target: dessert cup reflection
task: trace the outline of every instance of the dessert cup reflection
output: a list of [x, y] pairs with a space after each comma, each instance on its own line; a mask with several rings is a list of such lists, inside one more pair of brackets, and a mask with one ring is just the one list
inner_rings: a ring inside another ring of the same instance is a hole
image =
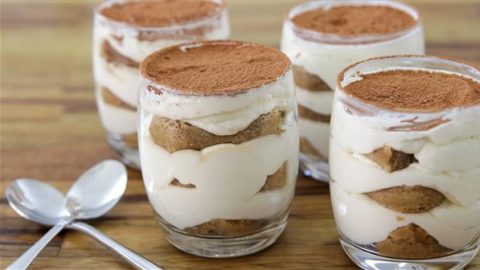
[[300, 138], [301, 151], [300, 155], [302, 171], [308, 176], [325, 181], [329, 179], [328, 168], [329, 138], [330, 119], [336, 78], [342, 69], [353, 63], [373, 57], [401, 54], [424, 54], [424, 42], [422, 25], [418, 13], [409, 6], [392, 1], [372, 1], [314, 1], [296, 6], [290, 12], [288, 17], [283, 26], [282, 49], [292, 61], [296, 86], [299, 116]]
[[149, 54], [159, 49], [192, 40], [221, 39], [229, 38], [229, 25], [225, 6], [222, 1], [191, 1], [175, 0], [173, 1], [107, 1], [95, 9], [93, 56], [97, 104], [102, 124], [106, 130], [108, 142], [127, 165], [136, 168], [140, 167], [138, 154], [137, 131], [137, 105], [139, 81], [138, 76], [138, 69], [141, 61]]
[[478, 251], [480, 226], [480, 71], [472, 66], [451, 60], [425, 56], [394, 56], [372, 59], [355, 64], [344, 70], [338, 78], [333, 107], [330, 146], [331, 196], [337, 227], [343, 247], [352, 260], [365, 269], [461, 269], [475, 257]]
[[167, 48], [148, 56], [141, 66], [141, 74], [139, 144], [143, 176], [148, 196], [169, 241], [181, 250], [204, 257], [230, 257], [246, 255], [265, 248], [274, 242], [286, 225], [289, 206], [293, 196], [298, 166], [298, 132], [294, 94], [294, 85], [290, 62], [284, 54], [273, 48], [256, 44], [232, 41], [213, 41], [184, 44]]

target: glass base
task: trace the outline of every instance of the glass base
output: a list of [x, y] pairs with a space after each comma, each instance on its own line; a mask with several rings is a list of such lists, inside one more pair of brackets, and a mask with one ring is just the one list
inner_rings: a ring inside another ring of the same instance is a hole
[[140, 170], [141, 167], [140, 164], [139, 152], [137, 148], [133, 148], [127, 145], [123, 140], [122, 136], [117, 134], [111, 133], [107, 131], [107, 140], [110, 145], [115, 151], [120, 158], [123, 163], [129, 167], [135, 169]]
[[409, 260], [384, 257], [374, 254], [363, 249], [340, 238], [340, 240], [342, 247], [350, 259], [360, 267], [367, 270], [446, 270], [450, 269], [453, 270], [462, 269], [470, 263], [476, 256], [480, 247], [478, 243], [467, 248], [459, 252], [443, 257], [421, 260]]
[[322, 182], [329, 183], [329, 165], [326, 161], [301, 153], [300, 154], [300, 168], [302, 172], [305, 176], [313, 178]]
[[286, 217], [269, 227], [257, 233], [245, 236], [228, 238], [224, 237], [203, 237], [190, 235], [163, 223], [160, 217], [160, 222], [166, 234], [167, 240], [178, 249], [187, 253], [203, 257], [214, 258], [227, 258], [244, 256], [252, 254], [267, 248], [274, 243], [284, 230], [287, 223]]

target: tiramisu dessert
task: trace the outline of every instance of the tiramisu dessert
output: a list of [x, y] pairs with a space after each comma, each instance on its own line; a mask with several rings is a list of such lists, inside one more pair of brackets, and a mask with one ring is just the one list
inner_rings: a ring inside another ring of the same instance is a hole
[[102, 123], [107, 132], [107, 138], [110, 144], [128, 165], [139, 168], [139, 162], [137, 142], [137, 104], [139, 83], [138, 70], [140, 62], [149, 54], [159, 49], [192, 40], [221, 39], [229, 38], [229, 27], [226, 8], [222, 0], [157, 0], [155, 1], [108, 1], [100, 5], [95, 11], [93, 55], [94, 63], [94, 76], [96, 84], [96, 95], [98, 108]]
[[253, 253], [270, 245], [284, 229], [290, 202], [293, 196], [298, 166], [298, 132], [293, 77], [290, 62], [286, 55], [275, 49], [263, 45], [234, 41], [212, 41], [178, 45], [158, 51], [146, 58], [141, 65], [142, 87], [140, 94], [140, 111], [139, 142], [142, 170], [148, 196], [170, 241], [177, 247], [190, 253], [210, 257], [230, 257]]
[[423, 32], [418, 13], [409, 6], [391, 1], [314, 1], [296, 6], [291, 10], [283, 28], [282, 49], [292, 61], [297, 94], [299, 118], [301, 152], [300, 156], [302, 169], [305, 174], [321, 180], [328, 180], [328, 156], [329, 128], [333, 91], [338, 73], [347, 66], [355, 62], [374, 57], [398, 54], [424, 54], [424, 43]]
[[370, 255], [360, 254], [360, 250], [367, 250], [376, 255], [404, 260], [440, 258], [437, 263], [450, 263], [449, 269], [460, 269], [451, 266], [465, 264], [476, 255], [480, 233], [480, 70], [472, 66], [451, 60], [425, 56], [393, 56], [373, 59], [355, 64], [339, 75], [333, 108], [330, 145], [331, 195], [337, 226], [345, 249], [356, 262], [363, 265]]

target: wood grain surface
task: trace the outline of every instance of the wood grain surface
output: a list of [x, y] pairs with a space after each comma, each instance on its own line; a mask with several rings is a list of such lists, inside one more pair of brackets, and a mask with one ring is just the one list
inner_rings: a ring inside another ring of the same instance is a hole
[[[93, 91], [91, 54], [92, 20], [92, 9], [96, 2], [87, 1], [1, 0], [1, 142], [0, 239], [0, 267], [4, 268], [38, 239], [47, 229], [19, 217], [9, 207], [4, 196], [4, 190], [15, 178], [24, 177], [40, 179], [65, 191], [86, 168], [102, 160], [115, 157], [106, 143], [97, 113]], [[328, 186], [300, 176], [288, 227], [277, 243], [270, 248], [255, 255], [240, 258], [215, 260], [196, 257], [178, 251], [169, 244], [155, 221], [146, 197], [140, 172], [130, 170], [128, 189], [120, 203], [103, 218], [89, 222], [113, 238], [168, 269], [357, 269], [342, 251], [338, 241], [330, 204]], [[480, 63], [480, 0], [432, 1], [408, 2], [420, 9], [425, 24], [428, 53], [453, 57]], [[55, 238], [32, 265], [32, 269], [130, 269], [127, 264], [88, 237], [76, 232], [68, 231]], [[280, 38], [281, 23], [288, 9], [296, 3], [289, 1], [232, 1], [229, 4], [233, 38], [264, 43], [277, 46]], [[478, 256], [468, 270], [480, 268], [480, 260]]]

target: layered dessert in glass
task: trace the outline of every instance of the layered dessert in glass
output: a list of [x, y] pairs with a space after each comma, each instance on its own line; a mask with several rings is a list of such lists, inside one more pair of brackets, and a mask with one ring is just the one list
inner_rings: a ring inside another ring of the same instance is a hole
[[298, 133], [293, 76], [289, 59], [277, 49], [262, 45], [235, 41], [212, 41], [185, 44], [171, 47], [158, 51], [146, 58], [141, 67], [139, 143], [143, 177], [149, 199], [170, 242], [180, 249], [193, 254], [209, 257], [229, 257], [245, 255], [258, 251], [272, 244], [285, 227], [290, 203], [293, 197], [298, 167]]
[[328, 180], [328, 165], [329, 125], [336, 78], [339, 72], [348, 65], [368, 58], [398, 54], [424, 54], [424, 41], [422, 25], [418, 13], [412, 8], [406, 5], [391, 1], [314, 1], [293, 7], [283, 25], [282, 49], [289, 57], [292, 62], [296, 86], [299, 116], [301, 155], [301, 166], [303, 173], [320, 180]]
[[426, 56], [393, 56], [373, 59], [352, 65], [339, 75], [333, 108], [330, 145], [331, 197], [338, 231], [345, 251], [360, 266], [366, 269], [376, 269], [380, 265], [385, 269], [460, 269], [476, 256], [479, 247], [480, 225], [480, 72], [478, 68], [456, 61]]
[[95, 11], [93, 52], [94, 74], [97, 104], [102, 124], [106, 130], [108, 142], [121, 157], [124, 162], [132, 167], [139, 168], [139, 162], [137, 140], [137, 105], [139, 82], [139, 64], [147, 55], [159, 49], [192, 40], [221, 39], [229, 38], [229, 24], [225, 4], [221, 1], [159, 0], [161, 1], [108, 1], [98, 6]]

